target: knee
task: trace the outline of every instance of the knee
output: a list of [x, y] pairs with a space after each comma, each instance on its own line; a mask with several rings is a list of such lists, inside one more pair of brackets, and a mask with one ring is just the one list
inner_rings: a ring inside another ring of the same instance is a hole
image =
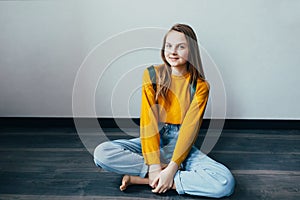
[[94, 152], [94, 161], [97, 166], [102, 167], [103, 163], [105, 165], [107, 165], [109, 160], [110, 154], [110, 152], [112, 148], [113, 144], [109, 141], [99, 144], [95, 149]]
[[226, 183], [219, 183], [215, 185], [214, 197], [216, 198], [220, 198], [229, 196], [234, 192], [235, 182], [235, 181], [232, 175], [230, 174], [231, 175], [227, 177], [227, 179]]

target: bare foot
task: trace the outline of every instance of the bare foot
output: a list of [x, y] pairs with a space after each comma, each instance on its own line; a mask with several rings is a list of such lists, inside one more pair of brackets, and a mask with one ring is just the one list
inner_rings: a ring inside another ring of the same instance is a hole
[[123, 191], [127, 188], [127, 186], [131, 185], [131, 179], [129, 175], [124, 175], [122, 181], [122, 183], [120, 187], [120, 190]]

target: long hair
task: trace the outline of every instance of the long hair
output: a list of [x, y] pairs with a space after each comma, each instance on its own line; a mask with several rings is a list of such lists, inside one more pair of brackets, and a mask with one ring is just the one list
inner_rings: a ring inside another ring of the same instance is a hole
[[190, 83], [192, 83], [198, 79], [202, 79], [205, 80], [205, 77], [202, 65], [199, 48], [196, 35], [192, 28], [189, 26], [185, 24], [175, 24], [166, 34], [164, 37], [161, 51], [161, 55], [163, 62], [164, 60], [164, 64], [163, 66], [158, 68], [158, 85], [155, 97], [156, 101], [158, 98], [158, 96], [160, 96], [168, 102], [167, 95], [169, 89], [171, 84], [171, 67], [169, 63], [167, 61], [164, 54], [165, 54], [165, 47], [166, 39], [168, 35], [169, 32], [174, 31], [180, 32], [184, 34], [186, 38], [189, 50], [187, 64], [187, 71], [191, 74]]

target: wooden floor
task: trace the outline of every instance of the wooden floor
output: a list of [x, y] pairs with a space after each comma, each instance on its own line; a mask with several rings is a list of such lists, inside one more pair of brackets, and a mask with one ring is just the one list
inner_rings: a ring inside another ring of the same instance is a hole
[[[153, 194], [148, 186], [131, 186], [125, 193], [118, 190], [122, 176], [101, 170], [94, 165], [92, 155], [85, 149], [74, 128], [34, 128], [0, 127], [0, 176], [0, 199], [79, 199], [83, 200], [88, 199], [208, 199], [186, 195], [178, 195], [173, 191], [160, 195]], [[237, 182], [235, 193], [226, 199], [252, 200], [257, 199], [300, 199], [300, 130], [224, 130], [220, 139], [214, 149], [209, 155], [214, 159], [226, 165], [233, 173]], [[107, 129], [107, 135], [111, 139], [130, 137], [116, 129]], [[205, 133], [205, 129], [200, 134], [197, 144], [199, 145]], [[99, 137], [96, 131], [92, 137]]]

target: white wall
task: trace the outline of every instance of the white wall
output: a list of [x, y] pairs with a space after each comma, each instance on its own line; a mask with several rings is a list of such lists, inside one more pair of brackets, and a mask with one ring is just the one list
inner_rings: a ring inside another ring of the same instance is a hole
[[[163, 35], [160, 30], [167, 30], [175, 23], [179, 22], [191, 25], [197, 33], [199, 41], [214, 61], [223, 79], [227, 99], [226, 118], [243, 119], [300, 119], [299, 91], [300, 55], [300, 0], [249, 0], [245, 1], [233, 0], [224, 1], [212, 0], [193, 0], [187, 1], [175, 0], [161, 1], [157, 0], [147, 1], [136, 0], [84, 1], [63, 1], [0, 1], [0, 117], [72, 117], [72, 94], [76, 76], [87, 63], [98, 68], [97, 74], [86, 74], [86, 82], [82, 84], [86, 87], [96, 88], [93, 94], [87, 93], [80, 98], [84, 102], [85, 96], [94, 97], [95, 105], [91, 105], [94, 109], [98, 117], [139, 117], [141, 72], [149, 63], [160, 63], [159, 50], [154, 48], [138, 50], [115, 56], [108, 66], [100, 65], [103, 60], [101, 56], [135, 43], [132, 36], [119, 41], [126, 32], [145, 27], [158, 27], [157, 34], [148, 35], [149, 42], [155, 46], [159, 46]], [[211, 117], [209, 105], [205, 117]], [[208, 66], [204, 66], [206, 72], [209, 72]], [[213, 78], [207, 81], [215, 82]]]

